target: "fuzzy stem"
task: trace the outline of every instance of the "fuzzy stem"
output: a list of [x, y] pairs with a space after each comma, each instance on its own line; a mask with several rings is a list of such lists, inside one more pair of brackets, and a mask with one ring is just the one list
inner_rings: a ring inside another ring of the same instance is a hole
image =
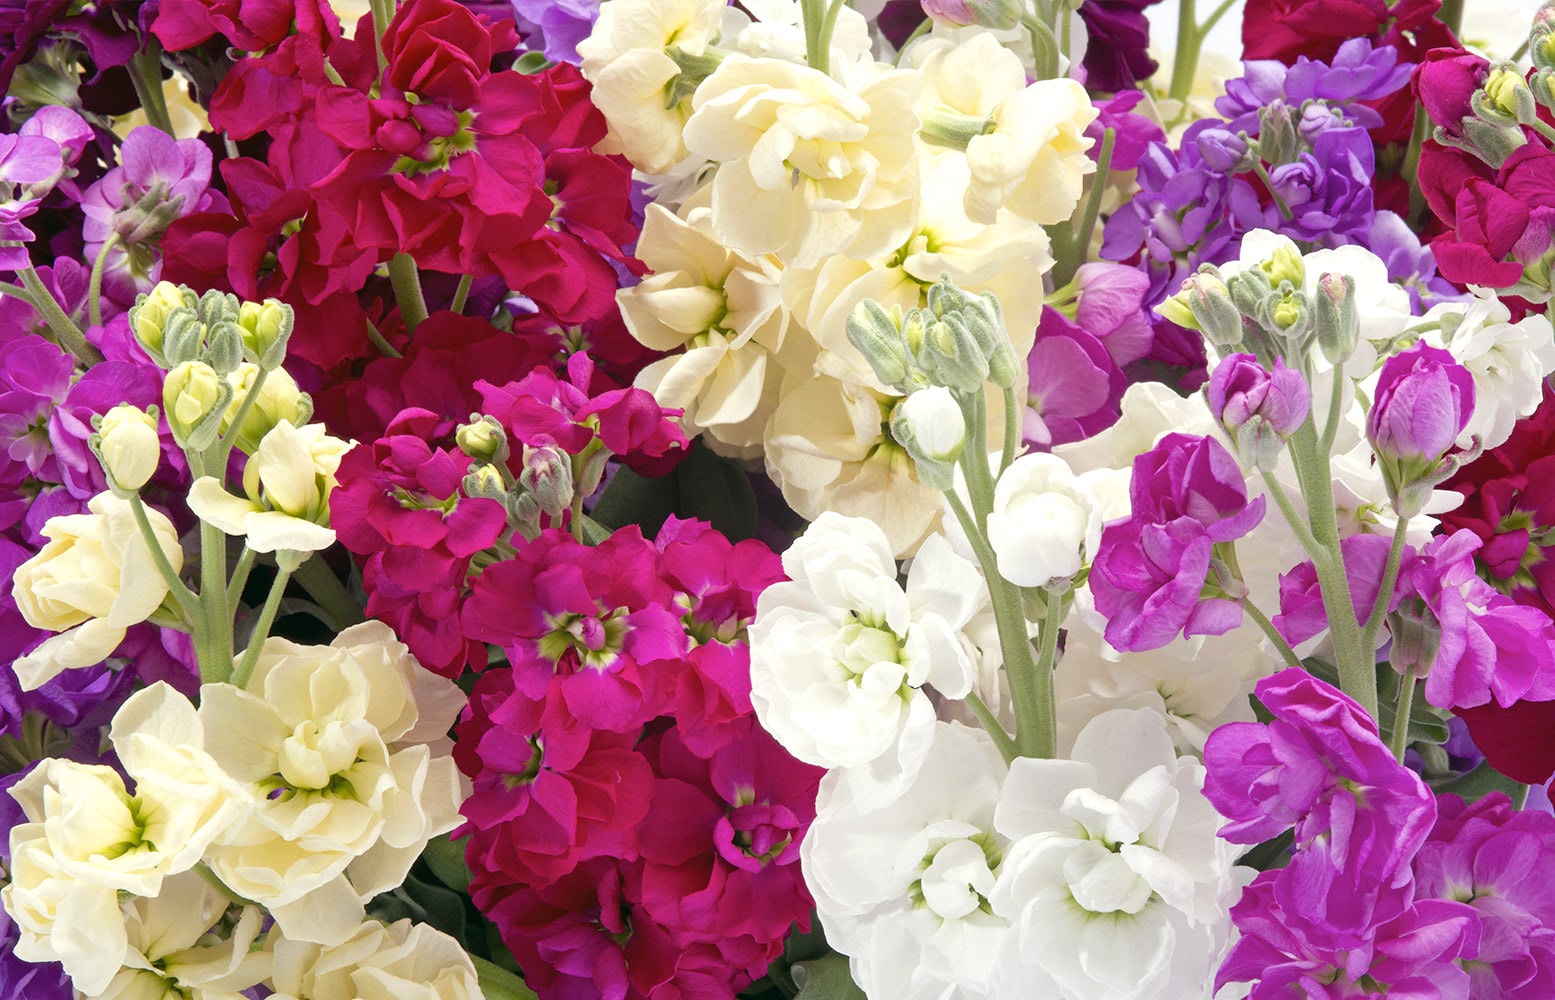
[[284, 565], [278, 565], [277, 573], [240, 663], [231, 676], [230, 683], [240, 688], [245, 687], [258, 661], [262, 647], [274, 621], [291, 573]]
[[410, 255], [402, 252], [397, 254], [388, 262], [388, 272], [407, 332], [412, 333], [427, 318], [428, 313], [417, 267]]
[[89, 367], [103, 361], [104, 357], [98, 349], [87, 341], [83, 333], [63, 310], [48, 290], [35, 270], [31, 266], [17, 271], [27, 293], [25, 297], [44, 320], [63, 348]]

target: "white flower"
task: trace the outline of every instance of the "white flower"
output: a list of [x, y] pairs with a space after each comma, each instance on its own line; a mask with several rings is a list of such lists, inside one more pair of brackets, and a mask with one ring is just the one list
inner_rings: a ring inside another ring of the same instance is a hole
[[590, 99], [604, 114], [611, 132], [601, 152], [622, 152], [636, 167], [652, 175], [667, 172], [688, 155], [681, 136], [690, 111], [688, 97], [668, 98], [681, 69], [673, 55], [701, 58], [717, 35], [725, 0], [615, 0], [602, 5], [589, 37], [578, 44], [582, 72], [592, 85]]
[[[89, 513], [50, 518], [40, 531], [48, 541], [41, 551], [16, 569], [11, 592], [23, 617], [32, 627], [59, 632], [32, 652], [16, 660], [12, 668], [25, 691], [37, 688], [64, 669], [89, 666], [104, 660], [123, 640], [127, 629], [152, 617], [168, 594], [168, 588], [139, 529], [129, 502], [105, 492], [88, 502]], [[165, 515], [149, 507], [146, 512], [154, 535], [175, 573], [182, 567], [183, 555], [175, 528]]]
[[374, 921], [363, 922], [343, 941], [330, 948], [271, 934], [274, 953], [274, 1000], [448, 1000], [483, 1000], [472, 959], [455, 940], [426, 924], [413, 924], [408, 918], [386, 926]]
[[[995, 830], [1012, 841], [990, 901], [994, 914], [1013, 923], [1012, 943], [1020, 962], [1054, 978], [1072, 1000], [1172, 1000], [1205, 995], [1229, 931], [1228, 910], [1243, 882], [1233, 864], [1239, 849], [1215, 837], [1222, 820], [1202, 795], [1204, 767], [1194, 758], [1178, 758], [1162, 716], [1145, 709], [1110, 711], [1094, 719], [1078, 737], [1071, 760], [1016, 759], [1011, 765], [995, 817]], [[1007, 987], [1017, 989], [1026, 970], [1016, 966]]]
[[463, 791], [454, 763], [445, 753], [446, 731], [463, 698], [451, 683], [423, 672], [385, 625], [374, 622], [346, 630], [330, 647], [305, 647], [274, 638], [268, 640], [245, 690], [226, 684], [204, 685], [200, 710], [211, 755], [244, 786], [252, 807], [245, 821], [214, 842], [206, 857], [211, 869], [237, 894], [265, 905], [289, 937], [331, 945], [345, 939], [363, 918], [363, 900], [399, 885], [429, 839], [456, 826]]
[[787, 267], [812, 267], [837, 252], [865, 259], [892, 250], [905, 240], [915, 219], [918, 182], [913, 138], [919, 122], [912, 106], [922, 81], [918, 73], [879, 67], [851, 88], [813, 69], [773, 59], [755, 59], [731, 53], [697, 89], [683, 138], [691, 152], [722, 164], [712, 182], [713, 228], [731, 246], [747, 254], [776, 253]]
[[1544, 380], [1555, 368], [1555, 331], [1546, 317], [1534, 312], [1515, 324], [1510, 323], [1510, 310], [1492, 294], [1482, 292], [1482, 297], [1467, 303], [1444, 303], [1429, 310], [1422, 321], [1437, 323], [1459, 321], [1449, 334], [1440, 327], [1426, 331], [1423, 338], [1430, 345], [1445, 349], [1474, 376], [1475, 406], [1469, 422], [1455, 442], [1459, 447], [1468, 448], [1476, 436], [1487, 450], [1505, 443], [1518, 419], [1533, 414], [1543, 398]]
[[1151, 449], [1162, 436], [1169, 433], [1208, 435], [1214, 433], [1216, 425], [1201, 393], [1183, 397], [1164, 384], [1156, 382], [1137, 382], [1128, 387], [1120, 403], [1121, 417], [1113, 426], [1085, 440], [1055, 447], [1053, 453], [1065, 459], [1073, 470], [1079, 473], [1102, 469], [1125, 469], [1130, 467], [1134, 458]]
[[329, 515], [328, 500], [342, 456], [353, 444], [327, 435], [323, 424], [310, 424], [299, 428], [283, 418], [267, 433], [245, 466], [243, 483], [246, 499], [228, 494], [217, 479], [206, 475], [194, 481], [187, 500], [192, 513], [230, 535], [246, 536], [247, 546], [257, 552], [289, 551], [310, 552], [333, 545], [335, 534], [327, 525]]
[[1076, 575], [1098, 551], [1102, 525], [1100, 507], [1061, 457], [1039, 453], [1019, 457], [997, 480], [993, 508], [987, 519], [987, 533], [997, 559], [999, 574], [1021, 587], [1037, 587]]
[[727, 248], [712, 231], [710, 210], [704, 206], [687, 207], [684, 219], [650, 204], [636, 253], [654, 272], [640, 283], [616, 293], [624, 322], [636, 340], [657, 351], [676, 352], [648, 366], [637, 379], [637, 385], [651, 392], [663, 407], [683, 409], [682, 424], [688, 434], [703, 433], [719, 449], [747, 458], [759, 453], [760, 437], [776, 404], [782, 371], [775, 359], [787, 340], [789, 324], [778, 287], [779, 267], [771, 257], [753, 258]]
[[880, 528], [871, 521], [828, 513], [821, 516], [782, 556], [790, 582], [773, 585], [762, 593], [751, 630], [752, 700], [762, 724], [797, 758], [820, 766], [859, 768], [875, 763], [884, 795], [893, 778], [912, 774], [926, 749], [925, 735], [935, 714], [922, 686], [931, 685], [945, 698], [965, 697], [973, 678], [971, 646], [959, 633], [986, 601], [984, 584], [975, 567], [953, 553], [941, 536], [931, 536], [914, 559], [905, 589], [899, 584], [892, 549]]
[[[229, 914], [229, 899], [192, 871], [166, 880], [158, 897], [133, 899], [122, 906], [129, 948], [122, 968], [95, 1000], [235, 1000], [247, 989], [268, 978], [271, 965], [269, 952], [251, 949], [262, 928], [262, 913], [257, 907], [242, 907]], [[232, 921], [230, 933], [223, 933], [229, 917]]]
[[920, 454], [941, 462], [954, 462], [960, 457], [965, 441], [965, 420], [949, 389], [939, 386], [933, 386], [912, 393], [900, 405], [900, 415]]
[[[995, 830], [995, 809], [1005, 768], [989, 737], [980, 730], [943, 722], [932, 725], [932, 748], [921, 770], [897, 798], [882, 808], [871, 809], [856, 800], [843, 776], [833, 771], [822, 780], [816, 818], [801, 847], [803, 870], [829, 944], [849, 957], [854, 979], [871, 998], [933, 997], [986, 994], [998, 976], [1011, 932], [1008, 920], [990, 909], [990, 901], [1009, 842]], [[1057, 996], [1040, 990], [1041, 976], [1021, 983], [1028, 996]]]
[[100, 436], [99, 453], [106, 474], [112, 484], [122, 491], [131, 492], [139, 490], [154, 474], [160, 462], [161, 455], [157, 421], [146, 411], [127, 403], [121, 403], [104, 415], [98, 429]]

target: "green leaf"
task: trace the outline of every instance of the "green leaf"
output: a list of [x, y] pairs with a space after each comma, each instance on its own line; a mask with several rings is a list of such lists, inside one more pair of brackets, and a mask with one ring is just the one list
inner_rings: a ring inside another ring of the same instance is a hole
[[1457, 794], [1471, 803], [1493, 792], [1499, 791], [1505, 793], [1516, 802], [1527, 792], [1525, 786], [1495, 770], [1486, 762], [1482, 762], [1468, 773], [1433, 784], [1434, 791], [1438, 794]]
[[855, 984], [850, 975], [848, 960], [845, 956], [835, 954], [825, 957], [801, 962], [794, 964], [794, 980], [801, 988], [795, 1000], [867, 1000], [865, 993]]
[[471, 955], [477, 971], [481, 990], [486, 1000], [538, 1000], [537, 994], [518, 976], [484, 959]]
[[696, 447], [674, 471], [679, 496], [674, 513], [684, 517], [705, 520], [732, 541], [739, 541], [754, 536], [757, 523], [756, 501], [748, 478], [738, 464], [719, 456], [704, 447]]
[[447, 887], [459, 893], [467, 893], [471, 880], [471, 875], [465, 861], [465, 848], [462, 841], [456, 843], [445, 834], [434, 838], [429, 842], [422, 857], [435, 876]]
[[627, 467], [621, 467], [616, 472], [610, 483], [595, 505], [592, 514], [594, 520], [611, 529], [617, 529], [633, 523], [642, 525], [645, 535], [653, 535], [675, 508], [677, 500], [677, 490], [674, 478], [669, 476], [651, 479], [644, 477]]

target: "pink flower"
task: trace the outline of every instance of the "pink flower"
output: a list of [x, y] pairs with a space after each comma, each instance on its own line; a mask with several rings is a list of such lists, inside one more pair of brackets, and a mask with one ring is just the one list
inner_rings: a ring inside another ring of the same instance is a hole
[[280, 43], [291, 34], [295, 22], [298, 32], [339, 31], [338, 21], [328, 3], [320, 0], [161, 0], [150, 29], [165, 50], [172, 52], [193, 48], [218, 33], [224, 35], [236, 48], [252, 52], [264, 50]]
[[1023, 438], [1027, 443], [1042, 449], [1088, 438], [1117, 422], [1119, 402], [1128, 382], [1103, 343], [1092, 334], [1064, 317], [1056, 308], [1046, 307], [1043, 311], [1036, 338], [1028, 358], [1027, 406], [1023, 414]]

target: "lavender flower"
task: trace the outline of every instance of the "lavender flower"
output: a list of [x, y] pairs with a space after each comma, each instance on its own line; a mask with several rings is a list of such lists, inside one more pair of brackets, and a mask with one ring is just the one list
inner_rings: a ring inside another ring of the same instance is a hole
[[[519, 17], [536, 27], [543, 36], [545, 57], [554, 62], [578, 65], [581, 61], [576, 47], [578, 43], [588, 36], [599, 14], [600, 0], [511, 0], [512, 7]], [[526, 40], [530, 48], [534, 49], [533, 38]]]

